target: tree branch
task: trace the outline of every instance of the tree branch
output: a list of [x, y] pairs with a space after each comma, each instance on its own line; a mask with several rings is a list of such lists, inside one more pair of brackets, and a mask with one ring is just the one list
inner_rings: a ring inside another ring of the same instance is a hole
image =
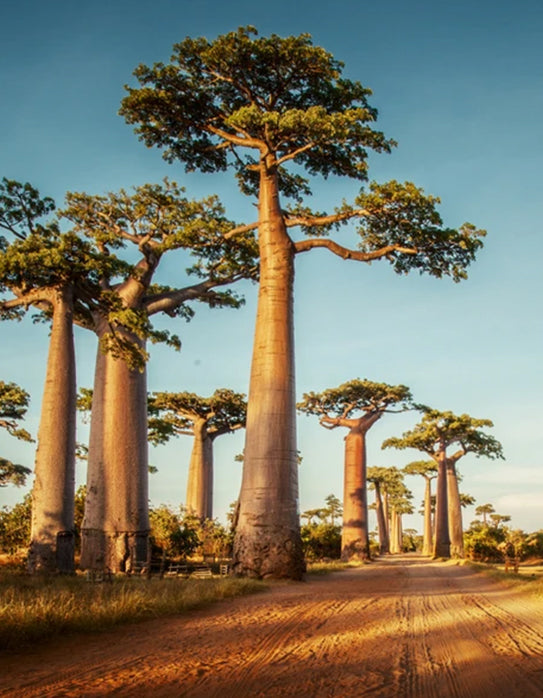
[[371, 252], [362, 252], [357, 250], [353, 250], [340, 245], [334, 241], [326, 238], [316, 238], [294, 242], [295, 253], [305, 252], [318, 247], [323, 247], [344, 259], [353, 259], [351, 260], [366, 262], [385, 257], [393, 252], [400, 252], [406, 254], [417, 254], [417, 248], [408, 248], [397, 245], [390, 245]]

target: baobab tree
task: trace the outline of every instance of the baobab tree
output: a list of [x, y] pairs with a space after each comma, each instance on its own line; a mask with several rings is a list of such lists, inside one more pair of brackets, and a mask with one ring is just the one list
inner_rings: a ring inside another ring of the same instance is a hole
[[428, 461], [414, 461], [403, 467], [404, 472], [409, 475], [418, 475], [423, 477], [425, 481], [425, 486], [423, 515], [424, 521], [422, 554], [426, 556], [432, 556], [433, 552], [433, 537], [432, 514], [432, 500], [431, 481], [437, 477], [437, 466], [434, 460]]
[[[343, 65], [320, 47], [313, 46], [309, 35], [259, 37], [255, 28], [247, 27], [215, 38], [188, 38], [174, 46], [170, 64], [141, 65], [134, 71], [140, 87], [129, 87], [120, 111], [147, 146], [163, 148], [166, 161], [182, 160], [187, 170], [210, 172], [233, 168], [242, 192], [257, 199], [260, 280], [249, 393], [245, 452], [239, 517], [234, 546], [235, 573], [261, 577], [302, 578], [304, 566], [299, 528], [295, 393], [293, 293], [295, 255], [320, 248], [346, 259], [368, 263], [381, 259], [389, 261], [397, 273], [404, 274], [414, 269], [439, 277], [449, 275], [456, 281], [466, 277], [466, 269], [482, 244], [484, 232], [467, 223], [457, 230], [444, 227], [436, 207], [438, 201], [410, 183], [371, 184], [368, 191], [362, 190], [352, 205], [344, 203], [331, 214], [311, 211], [304, 203], [313, 177], [335, 175], [361, 181], [367, 180], [367, 151], [389, 152], [395, 144], [373, 127], [378, 112], [367, 101], [372, 91], [341, 76]], [[330, 231], [353, 219], [360, 220], [358, 241], [349, 248], [327, 237]], [[309, 237], [297, 240], [290, 233], [296, 228]], [[290, 206], [282, 203], [281, 198], [292, 200]]]
[[[12, 436], [23, 441], [32, 441], [32, 437], [26, 429], [21, 428], [19, 423], [24, 417], [28, 408], [30, 397], [28, 393], [13, 382], [7, 383], [0, 380], [0, 427], [6, 430]], [[0, 488], [10, 484], [17, 486], [25, 485], [26, 477], [32, 472], [29, 468], [0, 457]]]
[[403, 530], [402, 519], [403, 515], [412, 514], [414, 511], [411, 501], [413, 495], [403, 483], [399, 487], [389, 494], [390, 518], [390, 551], [393, 555], [403, 552]]
[[[75, 418], [76, 380], [73, 334], [73, 320], [93, 304], [99, 305], [102, 293], [98, 281], [98, 273], [111, 274], [116, 264], [115, 256], [104, 256], [72, 231], [61, 233], [57, 219], [50, 217], [56, 206], [50, 197], [41, 197], [38, 190], [28, 183], [24, 184], [4, 178], [0, 186], [0, 226], [11, 238], [9, 242], [4, 238], [0, 253], [0, 292], [9, 292], [9, 296], [0, 302], [2, 317], [18, 318], [30, 307], [35, 307], [51, 324], [49, 347], [35, 462], [35, 475], [32, 493], [32, 530], [28, 561], [29, 571], [71, 573], [74, 567]], [[40, 222], [45, 216], [49, 216], [45, 223]]]
[[347, 560], [359, 559], [364, 560], [370, 557], [369, 540], [366, 474], [366, 435], [370, 428], [386, 413], [400, 412], [410, 408], [411, 398], [410, 390], [404, 385], [393, 386], [366, 380], [356, 379], [319, 393], [311, 392], [303, 395], [303, 399], [298, 405], [298, 410], [303, 413], [318, 416], [323, 427], [330, 429], [341, 427], [350, 429], [345, 439], [343, 519], [342, 540], [342, 559]]
[[153, 393], [149, 400], [149, 422], [150, 440], [154, 443], [165, 443], [171, 436], [188, 435], [193, 436], [193, 446], [190, 460], [185, 505], [188, 513], [195, 516], [201, 520], [213, 518], [213, 445], [216, 438], [233, 432], [245, 426], [246, 412], [247, 407], [245, 395], [223, 388], [215, 391], [212, 396], [205, 398], [193, 393], [184, 392], [180, 393], [160, 392]]
[[487, 517], [490, 515], [495, 513], [495, 509], [493, 505], [489, 503], [487, 503], [478, 506], [475, 510], [475, 514], [478, 516], [482, 516], [483, 520], [483, 525], [486, 526], [488, 525]]
[[[434, 557], [463, 557], [463, 535], [461, 505], [456, 468], [456, 464], [460, 458], [471, 452], [475, 457], [503, 458], [501, 444], [493, 437], [482, 431], [480, 427], [493, 427], [492, 420], [473, 418], [466, 414], [456, 415], [449, 411], [443, 412], [424, 406], [419, 406], [423, 414], [421, 421], [411, 430], [406, 432], [400, 437], [389, 438], [383, 444], [383, 448], [392, 447], [400, 449], [411, 448], [424, 452], [433, 459], [438, 468], [437, 483], [435, 527]], [[456, 451], [449, 453], [448, 449], [454, 446], [458, 447]]]
[[[243, 300], [230, 290], [217, 290], [243, 278], [254, 278], [257, 273], [256, 248], [252, 234], [244, 228], [232, 243], [225, 235], [236, 231], [236, 226], [225, 217], [224, 209], [215, 196], [199, 201], [188, 199], [177, 184], [166, 179], [162, 184], [147, 184], [137, 187], [130, 193], [124, 190], [95, 197], [84, 193], [69, 193], [61, 216], [71, 222], [77, 232], [91, 240], [105, 255], [131, 248], [124, 266], [116, 275], [103, 275], [99, 281], [108, 305], [92, 308], [81, 324], [96, 333], [99, 340], [94, 381], [88, 458], [86, 506], [82, 532], [81, 567], [86, 568], [108, 568], [116, 572], [129, 571], [135, 562], [146, 561], [148, 554], [148, 475], [146, 343], [160, 341], [179, 349], [180, 339], [163, 330], [157, 332], [150, 319], [158, 313], [189, 319], [194, 314], [189, 301], [199, 301], [214, 307], [239, 307]], [[164, 255], [176, 250], [186, 251], [193, 264], [185, 271], [196, 278], [195, 282], [174, 287], [158, 285], [154, 277]]]
[[375, 507], [377, 522], [379, 545], [379, 553], [382, 555], [388, 553], [390, 549], [389, 528], [383, 500], [383, 495], [382, 491], [386, 484], [389, 473], [388, 469], [384, 467], [373, 466], [367, 468], [366, 477], [370, 487], [375, 493]]

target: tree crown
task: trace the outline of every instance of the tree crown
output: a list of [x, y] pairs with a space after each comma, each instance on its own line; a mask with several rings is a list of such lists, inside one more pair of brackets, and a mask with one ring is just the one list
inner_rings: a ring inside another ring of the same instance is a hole
[[400, 437], [392, 437], [384, 441], [382, 447], [386, 448], [391, 447], [400, 449], [413, 448], [426, 453], [435, 459], [445, 456], [447, 448], [453, 445], [458, 445], [458, 450], [448, 457], [455, 461], [467, 453], [471, 453], [478, 457], [487, 457], [493, 459], [503, 458], [502, 446], [494, 437], [483, 432], [480, 427], [493, 427], [492, 420], [474, 418], [466, 414], [456, 415], [449, 411], [440, 411], [424, 406], [418, 406], [423, 414], [421, 421], [411, 430], [407, 431]]
[[212, 437], [231, 432], [245, 425], [247, 405], [245, 395], [223, 388], [215, 391], [212, 396], [206, 398], [189, 392], [176, 393], [162, 392], [153, 393], [149, 399], [149, 440], [155, 444], [167, 442], [171, 436], [179, 434], [193, 434], [197, 422], [205, 422], [207, 434]]

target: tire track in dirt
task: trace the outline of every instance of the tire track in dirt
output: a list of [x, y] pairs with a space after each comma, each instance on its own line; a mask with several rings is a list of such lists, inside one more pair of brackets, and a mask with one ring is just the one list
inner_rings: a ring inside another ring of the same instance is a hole
[[276, 698], [287, 696], [314, 698], [343, 698], [361, 696], [376, 698], [480, 698], [506, 696], [533, 698], [543, 694], [543, 620], [539, 600], [518, 594], [468, 568], [407, 556], [393, 556], [358, 569], [314, 579], [305, 584], [277, 584], [264, 594], [220, 602], [214, 607], [179, 618], [156, 620], [110, 631], [99, 636], [65, 638], [52, 647], [43, 647], [0, 659], [0, 695], [15, 698], [88, 698], [102, 696], [174, 698]]

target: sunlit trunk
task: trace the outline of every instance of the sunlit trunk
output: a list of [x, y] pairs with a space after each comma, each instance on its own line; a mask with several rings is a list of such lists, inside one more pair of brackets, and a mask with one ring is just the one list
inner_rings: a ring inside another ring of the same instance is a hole
[[110, 353], [105, 355], [104, 395], [103, 466], [105, 489], [105, 508], [104, 525], [106, 566], [114, 572], [130, 572], [135, 562], [143, 563], [147, 561], [149, 528], [148, 501], [147, 391], [145, 371], [131, 370], [123, 360], [114, 358]]
[[448, 522], [450, 541], [450, 553], [452, 557], [459, 558], [464, 558], [462, 515], [457, 475], [455, 465], [453, 461], [447, 460], [447, 483], [448, 505]]
[[212, 510], [213, 492], [213, 442], [207, 431], [206, 419], [195, 420], [194, 427], [194, 439], [189, 468], [187, 487], [186, 504], [187, 511], [201, 520], [207, 518], [211, 519], [213, 514]]
[[45, 383], [42, 404], [35, 465], [35, 478], [32, 493], [32, 511], [31, 540], [28, 559], [28, 569], [32, 572], [53, 572], [70, 573], [74, 571], [74, 505], [75, 483], [75, 454], [76, 432], [75, 428], [76, 392], [75, 361], [73, 337], [73, 300], [71, 288], [56, 291], [52, 302], [53, 316]]
[[295, 422], [296, 415], [295, 398], [293, 307], [294, 250], [285, 228], [279, 202], [276, 175], [262, 170], [260, 182], [259, 219], [260, 281], [249, 393], [242, 483], [240, 495], [239, 519], [234, 543], [233, 564], [234, 573], [262, 578], [266, 577], [300, 579], [305, 571], [299, 524], [297, 456]]
[[383, 512], [384, 518], [387, 537], [389, 544], [390, 549], [390, 517], [389, 494], [385, 490], [385, 494], [383, 500]]
[[434, 557], [446, 558], [450, 558], [450, 541], [448, 525], [448, 506], [446, 462], [445, 454], [441, 454], [439, 459], [436, 492], [435, 532], [434, 549]]
[[365, 431], [355, 427], [350, 431], [345, 440], [344, 489], [342, 542], [341, 547], [341, 559], [345, 561], [352, 560], [364, 560], [369, 558], [369, 542], [366, 475]]
[[423, 541], [422, 554], [426, 556], [432, 556], [433, 552], [432, 518], [431, 503], [431, 479], [425, 476], [424, 512], [424, 522]]
[[388, 528], [385, 515], [383, 500], [381, 493], [380, 483], [376, 481], [375, 484], [375, 500], [378, 529], [379, 543], [379, 550], [380, 554], [388, 554], [390, 545], [389, 543]]
[[[104, 392], [106, 359], [99, 345], [96, 359], [93, 392], [87, 468], [85, 510], [81, 534], [81, 556], [80, 565], [82, 569], [93, 569], [102, 570], [105, 566], [106, 551], [105, 546], [104, 521], [105, 517], [105, 481], [103, 448], [104, 444]], [[104, 330], [103, 326], [98, 332], [99, 338]]]
[[397, 554], [401, 552], [401, 542], [399, 533], [400, 529], [399, 515], [393, 507], [391, 511], [390, 526], [390, 554]]

